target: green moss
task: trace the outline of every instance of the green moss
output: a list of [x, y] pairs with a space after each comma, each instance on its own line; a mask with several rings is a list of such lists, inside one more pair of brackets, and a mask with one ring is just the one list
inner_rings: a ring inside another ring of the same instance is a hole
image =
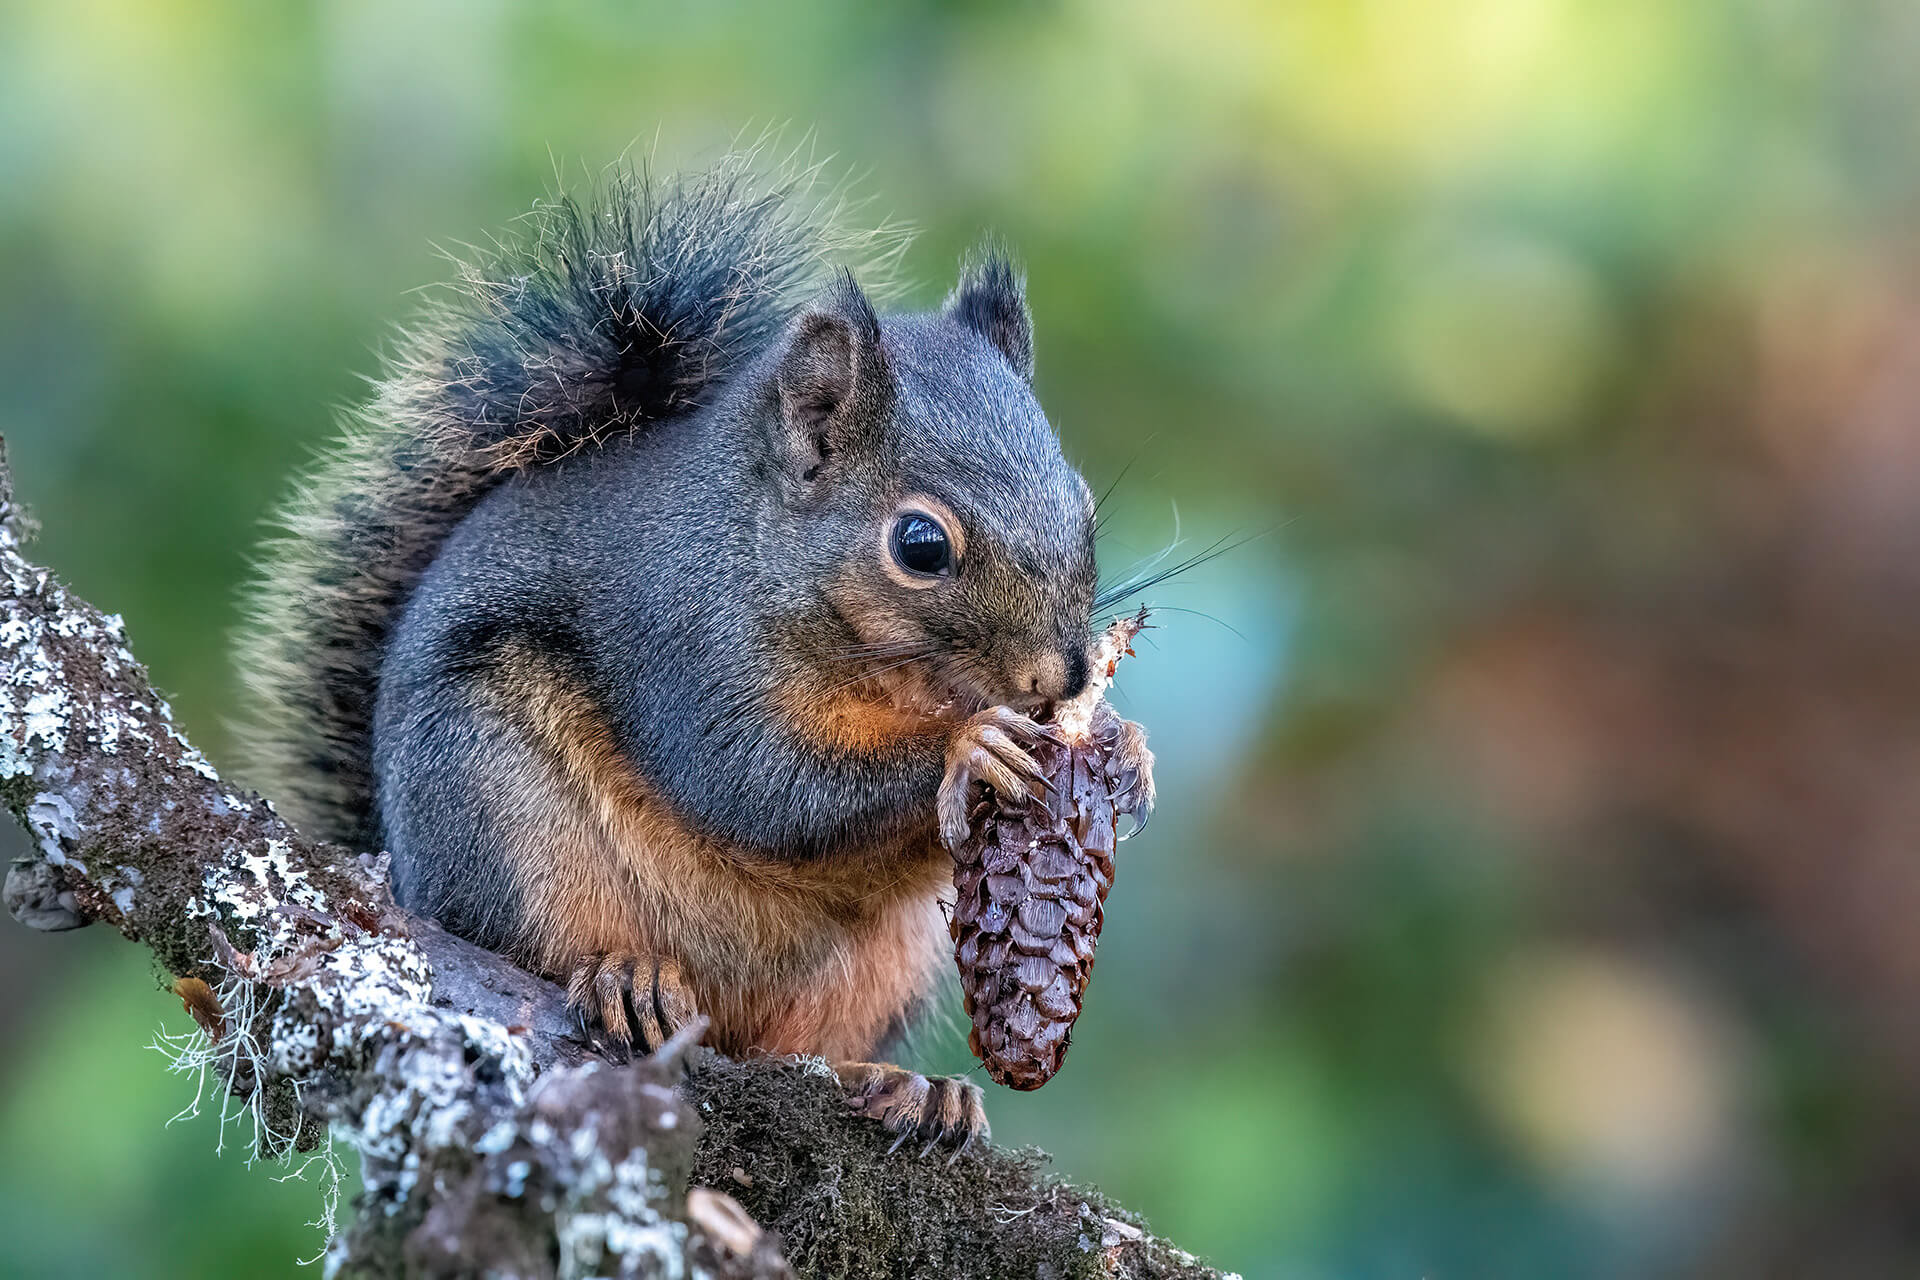
[[17, 774], [0, 778], [0, 802], [22, 825], [26, 826], [26, 811], [36, 790], [34, 780], [30, 774]]
[[[1047, 1157], [1036, 1149], [971, 1152], [949, 1166], [943, 1153], [921, 1157], [911, 1145], [889, 1156], [892, 1137], [875, 1124], [849, 1115], [836, 1081], [783, 1059], [740, 1063], [705, 1054], [690, 1066], [689, 1091], [705, 1127], [693, 1180], [732, 1194], [764, 1226], [780, 1235], [785, 1253], [801, 1276], [861, 1279], [935, 1274], [954, 1278], [1047, 1277], [1056, 1280], [1109, 1276], [1099, 1245], [1104, 1217], [1137, 1221], [1096, 1192], [1071, 1186], [1043, 1173]], [[1212, 1275], [1204, 1269], [1168, 1262], [1137, 1274], [1175, 1277]]]
[[[187, 892], [179, 886], [156, 881], [150, 876], [145, 891], [146, 897], [136, 895], [136, 921], [132, 935], [149, 948], [161, 970], [168, 975], [167, 982], [176, 977], [199, 976], [216, 985], [224, 975], [211, 961], [212, 945], [208, 919], [186, 910]], [[242, 938], [236, 944], [244, 949], [251, 944], [251, 939]], [[149, 909], [149, 901], [159, 901], [165, 909]]]

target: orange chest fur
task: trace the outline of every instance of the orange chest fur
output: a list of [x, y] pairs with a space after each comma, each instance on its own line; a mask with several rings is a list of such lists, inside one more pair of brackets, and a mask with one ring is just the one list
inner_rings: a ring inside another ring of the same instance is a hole
[[838, 1058], [864, 1056], [901, 1015], [928, 994], [944, 961], [947, 931], [941, 901], [950, 884], [950, 862], [927, 832], [885, 846], [802, 862], [776, 860], [732, 848], [692, 831], [653, 795], [620, 755], [602, 720], [571, 690], [520, 684], [520, 707], [540, 729], [542, 766], [528, 788], [533, 821], [521, 823], [520, 850], [512, 860], [524, 926], [523, 961], [554, 976], [593, 955], [671, 958], [690, 984], [699, 1009], [713, 1021], [708, 1039], [724, 1051], [810, 1052]]
[[760, 862], [704, 841], [657, 812], [631, 814], [612, 850], [625, 876], [619, 891], [605, 898], [611, 914], [597, 926], [622, 936], [641, 952], [672, 957], [691, 986], [697, 1006], [713, 1020], [710, 1041], [724, 1051], [808, 1052], [836, 1058], [863, 1057], [901, 1016], [926, 997], [944, 960], [947, 940], [943, 898], [951, 881], [945, 853], [929, 856], [926, 844], [802, 864]]

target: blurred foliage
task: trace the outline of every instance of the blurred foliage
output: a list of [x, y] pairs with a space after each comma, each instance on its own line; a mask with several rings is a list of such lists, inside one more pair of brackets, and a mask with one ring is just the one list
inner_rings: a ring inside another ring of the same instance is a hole
[[[983, 227], [1009, 238], [1030, 269], [1045, 403], [1098, 490], [1123, 472], [1103, 560], [1115, 572], [1178, 536], [1265, 535], [1157, 592], [1164, 627], [1123, 690], [1162, 758], [1163, 812], [1123, 856], [1100, 967], [1069, 1069], [1041, 1094], [990, 1100], [1001, 1138], [1041, 1143], [1182, 1242], [1254, 1277], [1911, 1275], [1920, 1270], [1920, 1161], [1900, 1138], [1920, 1110], [1919, 670], [1911, 657], [1920, 608], [1920, 256], [1914, 252], [1920, 10], [1808, 0], [1302, 0], [1298, 3], [636, 7], [597, 0], [252, 5], [219, 0], [13, 2], [0, 14], [0, 425], [45, 531], [39, 553], [90, 599], [117, 611], [197, 740], [225, 763], [234, 592], [263, 515], [375, 364], [371, 353], [446, 267], [434, 246], [482, 240], [541, 195], [627, 153], [676, 169], [784, 121], [922, 235], [906, 262], [929, 302]], [[133, 1276], [285, 1274], [316, 1248], [314, 1192], [215, 1157], [207, 1119], [165, 1127], [191, 1090], [138, 1045], [178, 1010], [131, 947], [3, 930], [0, 954], [15, 992], [0, 1054], [0, 1272]], [[952, 1031], [929, 1035], [928, 1066], [968, 1061]]]

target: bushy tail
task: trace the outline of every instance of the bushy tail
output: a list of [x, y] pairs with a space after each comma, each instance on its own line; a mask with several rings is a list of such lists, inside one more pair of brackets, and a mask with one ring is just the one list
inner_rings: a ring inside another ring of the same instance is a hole
[[837, 197], [816, 187], [817, 166], [763, 177], [751, 156], [741, 154], [698, 176], [657, 184], [632, 171], [612, 178], [584, 202], [563, 198], [536, 208], [523, 237], [461, 266], [453, 289], [396, 344], [369, 403], [347, 414], [343, 438], [282, 509], [252, 586], [239, 659], [253, 704], [241, 733], [247, 773], [307, 835], [368, 848], [376, 839], [371, 790], [371, 727], [377, 674], [393, 620], [453, 527], [499, 481], [696, 406], [771, 338], [850, 247], [873, 254], [904, 242], [887, 232], [853, 239], [837, 229]]

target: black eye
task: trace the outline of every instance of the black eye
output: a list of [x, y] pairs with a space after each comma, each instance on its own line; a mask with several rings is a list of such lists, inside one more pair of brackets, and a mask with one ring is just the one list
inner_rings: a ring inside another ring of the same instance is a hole
[[953, 557], [951, 545], [944, 529], [929, 516], [914, 511], [902, 515], [895, 521], [891, 537], [891, 547], [894, 558], [901, 567], [912, 573], [929, 576], [949, 576], [953, 571]]

